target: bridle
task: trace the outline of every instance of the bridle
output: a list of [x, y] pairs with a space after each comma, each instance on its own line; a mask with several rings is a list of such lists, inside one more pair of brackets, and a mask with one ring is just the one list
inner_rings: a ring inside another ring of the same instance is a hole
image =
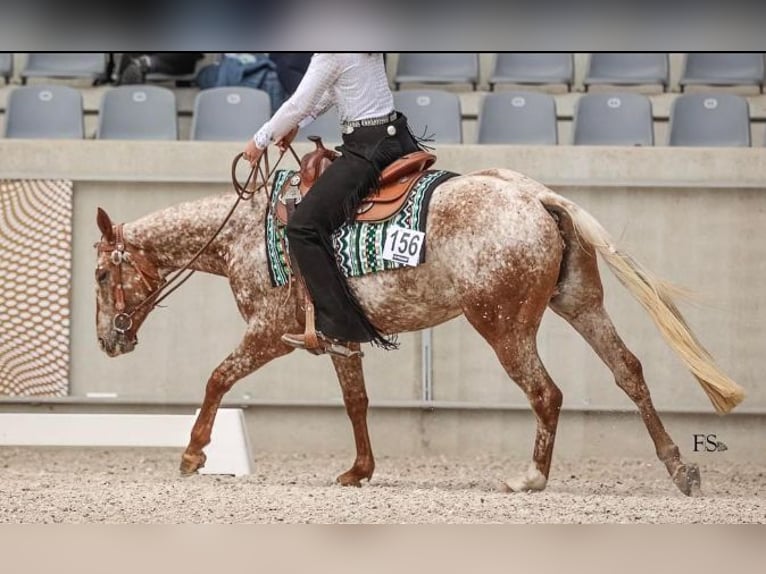
[[[133, 316], [137, 311], [156, 299], [167, 281], [161, 275], [156, 267], [144, 255], [129, 250], [124, 240], [123, 229], [123, 224], [114, 225], [115, 239], [113, 243], [107, 243], [102, 240], [98, 245], [98, 254], [107, 253], [109, 262], [116, 268], [116, 280], [113, 287], [113, 298], [117, 312], [112, 321], [113, 330], [122, 335], [126, 335], [133, 328]], [[125, 296], [125, 289], [123, 281], [123, 268], [125, 264], [131, 266], [151, 293], [131, 310], [126, 309]], [[153, 287], [153, 280], [158, 285]], [[152, 306], [156, 306], [156, 300]]]
[[[136, 251], [131, 251], [124, 239], [123, 224], [114, 225], [114, 242], [109, 242], [102, 239], [97, 245], [99, 255], [106, 252], [110, 263], [116, 267], [116, 280], [113, 287], [113, 298], [117, 312], [112, 321], [113, 330], [123, 336], [127, 335], [133, 327], [133, 317], [139, 310], [151, 305], [150, 311], [188, 280], [196, 271], [190, 268], [212, 243], [227, 224], [240, 202], [249, 200], [263, 188], [268, 197], [268, 182], [288, 149], [299, 164], [300, 160], [290, 144], [281, 153], [273, 169], [269, 169], [268, 150], [264, 151], [256, 166], [252, 167], [244, 185], [240, 184], [236, 175], [237, 165], [244, 155], [240, 153], [234, 157], [231, 169], [232, 184], [237, 194], [237, 198], [221, 224], [209, 239], [191, 258], [186, 264], [166, 278], [161, 276], [158, 268], [150, 262], [148, 258]], [[136, 271], [149, 292], [141, 301], [130, 309], [126, 307], [123, 279], [123, 265], [129, 265]], [[257, 182], [259, 175], [262, 182]]]

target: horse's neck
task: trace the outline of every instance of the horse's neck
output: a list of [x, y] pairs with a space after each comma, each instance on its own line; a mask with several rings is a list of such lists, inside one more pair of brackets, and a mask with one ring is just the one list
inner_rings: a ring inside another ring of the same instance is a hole
[[[224, 220], [234, 201], [231, 195], [218, 195], [180, 204], [152, 213], [133, 222], [124, 224], [125, 238], [127, 242], [143, 250], [160, 268], [168, 270], [177, 269], [186, 265], [214, 234]], [[232, 239], [230, 229], [235, 219], [241, 223], [243, 218], [236, 214], [227, 225], [227, 233], [222, 232], [196, 261], [189, 268], [199, 271], [223, 275], [227, 274], [226, 261]], [[241, 206], [237, 209], [251, 212], [250, 206]]]

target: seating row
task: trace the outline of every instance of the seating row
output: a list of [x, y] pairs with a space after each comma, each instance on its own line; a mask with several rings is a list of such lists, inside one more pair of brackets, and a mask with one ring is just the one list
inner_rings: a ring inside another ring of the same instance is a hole
[[[584, 81], [585, 89], [595, 84], [632, 85], [657, 84], [664, 90], [668, 89], [670, 74], [669, 53], [608, 53], [598, 52], [590, 54]], [[688, 85], [751, 85], [763, 87], [765, 80], [764, 53], [689, 53], [684, 55], [684, 66], [679, 83], [682, 90]], [[490, 90], [501, 84], [531, 85], [540, 84], [564, 84], [571, 91], [574, 80], [574, 55], [570, 53], [509, 53], [497, 53], [489, 80]], [[479, 75], [479, 59], [477, 53], [401, 53], [394, 78], [397, 89], [406, 83], [460, 82], [472, 84], [475, 90]]]
[[[103, 52], [68, 53], [56, 52], [52, 53], [38, 52], [28, 53], [24, 67], [19, 73], [22, 83], [26, 83], [29, 78], [80, 78], [89, 80], [95, 83], [109, 83], [109, 53]], [[0, 76], [8, 82], [13, 75], [13, 53], [0, 53]], [[155, 81], [176, 80], [186, 82], [194, 82], [195, 74], [184, 74], [176, 76], [155, 72], [147, 74], [147, 81]]]
[[[689, 146], [751, 146], [749, 105], [747, 99], [737, 95], [696, 93], [676, 96], [671, 107], [667, 144]], [[100, 139], [178, 139], [178, 118], [175, 92], [162, 86], [139, 85], [109, 88], [104, 92], [99, 110], [96, 137]], [[614, 145], [655, 146], [651, 99], [641, 93], [616, 93], [582, 94], [575, 105], [572, 143], [576, 145]], [[493, 144], [558, 145], [556, 99], [549, 94], [538, 92], [507, 91], [486, 94], [481, 102], [476, 143]], [[4, 136], [8, 138], [84, 138], [83, 94], [77, 89], [62, 84], [15, 87], [10, 93], [6, 110]], [[271, 116], [270, 100], [266, 92], [252, 88], [228, 87], [198, 91], [195, 99], [190, 139], [213, 141], [245, 141]], [[442, 144], [463, 143], [461, 104], [458, 94], [440, 90], [406, 90], [394, 92], [395, 106], [408, 117], [411, 129], [416, 136]], [[334, 144], [341, 140], [340, 121], [337, 112], [334, 108], [298, 132], [298, 141], [304, 140], [310, 135], [317, 135]]]
[[[688, 85], [746, 85], [759, 86], [762, 92], [765, 81], [764, 53], [706, 53], [694, 52], [685, 54], [683, 69], [679, 83], [682, 90]], [[571, 90], [574, 79], [574, 55], [570, 53], [498, 52], [494, 60], [492, 72], [489, 79], [490, 90], [501, 84], [533, 85], [550, 84], [564, 84]], [[585, 88], [597, 84], [629, 85], [656, 84], [667, 90], [669, 82], [669, 53], [615, 53], [597, 52], [590, 54], [584, 84]], [[393, 78], [396, 89], [407, 83], [467, 83], [476, 88], [479, 78], [479, 54], [474, 52], [462, 53], [422, 53], [404, 52], [399, 54]], [[75, 77], [97, 79], [105, 77], [107, 53], [30, 53], [26, 65], [20, 73], [23, 82], [29, 77]], [[12, 58], [10, 53], [0, 53], [0, 77], [10, 78], [12, 71]]]

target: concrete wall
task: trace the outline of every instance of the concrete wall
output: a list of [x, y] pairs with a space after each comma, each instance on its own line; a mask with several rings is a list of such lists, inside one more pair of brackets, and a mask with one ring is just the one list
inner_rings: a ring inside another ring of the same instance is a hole
[[[733, 418], [706, 417], [713, 409], [692, 376], [682, 368], [642, 309], [602, 265], [608, 308], [623, 339], [641, 360], [657, 406], [664, 412], [679, 413], [671, 420], [685, 433], [695, 427], [725, 428], [742, 439], [748, 453], [764, 450], [752, 415], [766, 412], [766, 387], [759, 376], [766, 368], [762, 346], [766, 336], [761, 292], [766, 273], [763, 221], [766, 208], [766, 154], [760, 149], [606, 148], [563, 147], [547, 148], [463, 145], [439, 147], [439, 166], [461, 172], [493, 166], [512, 167], [540, 180], [579, 203], [599, 219], [628, 251], [664, 278], [698, 291], [702, 304], [681, 306], [690, 324], [724, 370], [747, 389], [748, 398]], [[72, 296], [71, 399], [55, 401], [2, 401], [2, 409], [193, 408], [201, 399], [205, 382], [215, 365], [234, 347], [243, 328], [225, 280], [199, 274], [169, 298], [167, 308], [155, 311], [142, 330], [136, 352], [113, 360], [102, 354], [95, 340], [93, 283], [96, 206], [104, 207], [116, 220], [128, 221], [167, 205], [228, 190], [228, 166], [239, 144], [186, 142], [0, 141], [0, 178], [67, 178], [75, 181]], [[385, 447], [412, 453], [443, 450], [470, 452], [473, 448], [507, 450], [511, 442], [526, 452], [531, 446], [532, 419], [524, 396], [503, 372], [490, 349], [462, 318], [433, 329], [433, 404], [422, 403], [421, 333], [402, 335], [402, 349], [393, 354], [370, 349], [364, 364], [379, 439]], [[329, 360], [296, 353], [269, 365], [234, 387], [227, 401], [250, 406], [248, 421], [257, 448], [351, 448], [350, 435]], [[652, 451], [636, 415], [605, 414], [602, 427], [590, 422], [601, 413], [635, 410], [594, 354], [572, 329], [549, 312], [538, 337], [542, 358], [565, 396], [568, 430], [559, 434], [569, 450], [581, 453], [610, 452], [614, 445], [600, 439], [614, 431], [640, 434], [618, 439], [623, 453]], [[88, 400], [87, 394], [116, 393], [115, 400]]]

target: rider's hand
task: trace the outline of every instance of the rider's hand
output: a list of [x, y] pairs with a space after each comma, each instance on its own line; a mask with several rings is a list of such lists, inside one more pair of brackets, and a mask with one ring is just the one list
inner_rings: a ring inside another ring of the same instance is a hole
[[289, 132], [277, 140], [275, 144], [280, 151], [284, 153], [295, 137], [298, 131], [298, 127], [295, 127]]
[[246, 144], [245, 148], [243, 152], [243, 158], [249, 162], [252, 167], [256, 167], [260, 158], [265, 150], [260, 149], [256, 146], [254, 141], [251, 138]]

